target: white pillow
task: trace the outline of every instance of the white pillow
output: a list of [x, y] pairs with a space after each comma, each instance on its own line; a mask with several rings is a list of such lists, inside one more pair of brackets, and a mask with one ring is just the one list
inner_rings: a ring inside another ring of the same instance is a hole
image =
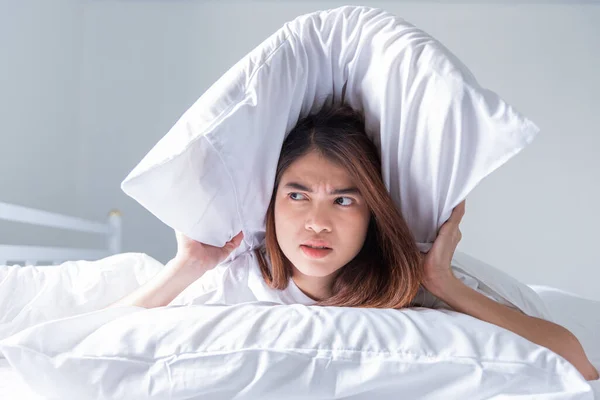
[[394, 200], [401, 210], [421, 250], [428, 251], [440, 225], [447, 220], [452, 210], [484, 178], [507, 161], [533, 140], [539, 129], [494, 93], [481, 87], [466, 67], [439, 42], [407, 22], [384, 11], [365, 7], [347, 6], [302, 16], [288, 23], [241, 60], [204, 93], [123, 181], [122, 189], [166, 224], [201, 242], [221, 246], [242, 229], [245, 235], [244, 241], [231, 257], [260, 245], [264, 237], [264, 217], [271, 196], [276, 167], [283, 140], [300, 118], [316, 110], [333, 98], [338, 101], [346, 83], [346, 103], [365, 113], [368, 134], [381, 151], [383, 178]]
[[505, 305], [512, 305], [527, 315], [544, 319], [548, 321], [553, 321], [551, 314], [543, 300], [533, 289], [519, 281], [510, 275], [478, 259], [460, 251], [456, 251], [453, 256], [451, 264], [454, 274], [460, 276], [470, 278], [476, 280], [476, 289], [491, 298]]
[[52, 399], [98, 400], [103, 399], [188, 399], [331, 399], [335, 398], [374, 399], [429, 399], [552, 398], [593, 399], [589, 385], [573, 366], [559, 356], [508, 331], [460, 313], [423, 309], [391, 310], [246, 303], [233, 306], [210, 305], [160, 308], [146, 310], [135, 307], [118, 307], [38, 325], [0, 342], [0, 347], [9, 362], [33, 390]]
[[96, 261], [70, 261], [57, 266], [0, 266], [0, 340], [19, 331], [39, 323], [100, 309], [128, 294], [147, 281], [164, 266], [148, 255], [139, 253], [126, 253], [112, 256]]

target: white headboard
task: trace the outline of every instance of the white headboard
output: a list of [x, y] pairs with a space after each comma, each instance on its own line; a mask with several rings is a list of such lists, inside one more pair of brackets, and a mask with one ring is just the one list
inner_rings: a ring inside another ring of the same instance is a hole
[[82, 232], [101, 234], [105, 236], [107, 250], [61, 247], [48, 247], [17, 245], [0, 245], [0, 265], [11, 263], [30, 265], [35, 265], [40, 261], [46, 263], [57, 264], [70, 260], [95, 260], [119, 253], [121, 249], [121, 214], [116, 209], [110, 212], [106, 222], [87, 221], [83, 219], [6, 203], [0, 202], [0, 220], [10, 221]]

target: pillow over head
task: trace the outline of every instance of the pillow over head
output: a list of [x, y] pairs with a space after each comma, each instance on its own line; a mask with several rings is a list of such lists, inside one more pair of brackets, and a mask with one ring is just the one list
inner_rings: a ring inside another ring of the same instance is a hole
[[364, 7], [348, 6], [302, 16], [288, 23], [243, 58], [202, 95], [124, 180], [122, 189], [168, 225], [200, 242], [221, 246], [242, 229], [245, 235], [244, 241], [232, 256], [258, 246], [264, 238], [264, 218], [273, 188], [276, 167], [283, 140], [300, 118], [318, 110], [327, 102], [339, 100], [346, 84], [346, 103], [365, 114], [367, 132], [381, 152], [383, 179], [422, 251], [428, 251], [439, 228], [453, 210], [481, 180], [524, 148], [538, 132], [538, 128], [494, 93], [481, 87], [467, 68], [438, 41], [400, 18], [381, 10]]

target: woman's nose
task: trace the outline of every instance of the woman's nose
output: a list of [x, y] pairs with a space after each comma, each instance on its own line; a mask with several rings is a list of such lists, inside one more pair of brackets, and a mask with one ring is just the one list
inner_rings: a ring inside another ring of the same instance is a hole
[[316, 233], [319, 233], [323, 231], [331, 232], [332, 228], [332, 224], [327, 211], [322, 207], [318, 207], [316, 206], [311, 209], [306, 217], [305, 228], [308, 230], [312, 230]]

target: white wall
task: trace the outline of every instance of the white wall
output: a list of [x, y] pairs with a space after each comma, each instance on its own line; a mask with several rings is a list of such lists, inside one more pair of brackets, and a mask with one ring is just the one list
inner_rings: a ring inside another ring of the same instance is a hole
[[[20, 1], [0, 0], [0, 201], [10, 202], [51, 211], [77, 214], [76, 182], [75, 175], [77, 155], [78, 121], [77, 115], [82, 51], [83, 3], [77, 0], [26, 0]], [[56, 245], [60, 244], [61, 238], [57, 236], [56, 231], [0, 222], [0, 243]], [[63, 232], [63, 237], [77, 241], [77, 235]]]
[[[600, 220], [595, 206], [600, 203], [600, 161], [595, 157], [599, 144], [600, 79], [596, 72], [600, 70], [600, 5], [588, 4], [502, 4], [498, 2], [475, 4], [419, 3], [363, 0], [359, 3], [384, 8], [402, 16], [439, 39], [471, 68], [482, 84], [493, 89], [535, 121], [543, 129], [533, 145], [487, 179], [468, 198], [460, 249], [507, 271], [524, 282], [552, 285], [600, 300], [600, 255], [596, 250]], [[109, 208], [118, 207], [124, 211], [125, 251], [144, 251], [164, 262], [176, 251], [172, 232], [120, 191], [119, 182], [204, 90], [239, 59], [288, 20], [300, 14], [347, 3], [343, 1], [166, 1], [90, 0], [85, 3], [82, 28], [83, 43], [79, 110], [79, 150], [76, 177], [80, 215], [102, 219]], [[24, 155], [21, 145], [13, 144], [14, 151]], [[63, 98], [61, 104], [73, 104]], [[22, 174], [28, 179], [37, 176]]]

